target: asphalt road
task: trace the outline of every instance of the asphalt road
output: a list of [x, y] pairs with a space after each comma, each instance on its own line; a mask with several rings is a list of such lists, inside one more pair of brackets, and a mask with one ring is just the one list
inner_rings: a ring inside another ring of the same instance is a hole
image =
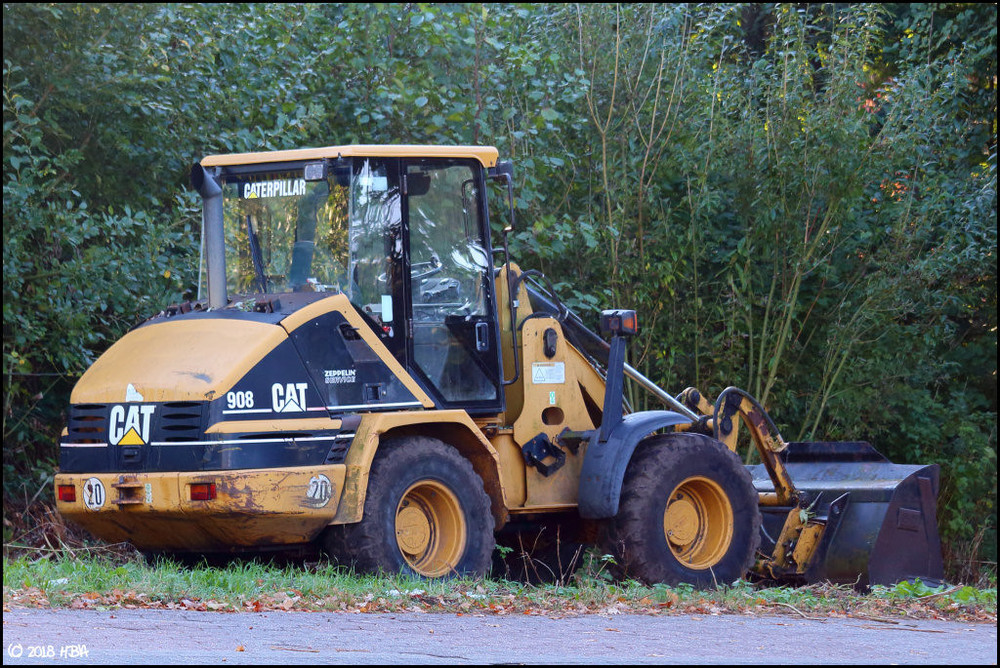
[[899, 620], [895, 623], [835, 618], [819, 621], [790, 616], [684, 615], [593, 615], [559, 618], [520, 615], [488, 616], [423, 613], [371, 614], [291, 612], [231, 613], [155, 610], [84, 611], [19, 609], [3, 613], [4, 665], [37, 664], [319, 664], [682, 664], [997, 664], [997, 625], [933, 621]]

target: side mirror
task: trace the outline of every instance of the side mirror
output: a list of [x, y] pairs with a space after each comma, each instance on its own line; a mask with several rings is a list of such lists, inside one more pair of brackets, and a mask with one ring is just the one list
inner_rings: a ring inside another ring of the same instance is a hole
[[499, 161], [495, 166], [488, 169], [488, 174], [490, 178], [499, 180], [508, 179], [512, 182], [513, 180], [513, 162], [508, 160], [509, 161]]
[[406, 194], [409, 196], [422, 196], [426, 195], [430, 188], [431, 180], [430, 174], [423, 172], [415, 171], [406, 173]]

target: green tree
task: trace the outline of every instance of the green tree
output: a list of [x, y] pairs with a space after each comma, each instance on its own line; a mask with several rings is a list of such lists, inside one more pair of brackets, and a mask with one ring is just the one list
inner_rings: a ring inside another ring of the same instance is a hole
[[[942, 464], [941, 525], [954, 562], [996, 559], [996, 5], [967, 3], [808, 5], [775, 4], [503, 5], [481, 4], [318, 5], [38, 4], [4, 4], [4, 502], [46, 489], [71, 385], [89, 363], [134, 323], [197, 291], [200, 212], [186, 183], [189, 164], [206, 154], [350, 143], [484, 143], [515, 160], [517, 205], [513, 250], [520, 265], [545, 271], [566, 301], [588, 319], [602, 307], [636, 307], [643, 327], [630, 352], [632, 364], [673, 392], [693, 384], [712, 394], [733, 383], [759, 396], [790, 439], [868, 438], [894, 460]], [[644, 408], [647, 400], [631, 387], [632, 404]]]

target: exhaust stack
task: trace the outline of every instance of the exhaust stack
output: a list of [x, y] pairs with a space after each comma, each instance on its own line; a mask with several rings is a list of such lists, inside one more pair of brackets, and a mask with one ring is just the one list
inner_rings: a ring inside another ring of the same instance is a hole
[[222, 191], [215, 175], [204, 168], [198, 163], [191, 168], [190, 179], [193, 188], [203, 197], [203, 241], [206, 260], [208, 291], [208, 305], [210, 309], [225, 307], [228, 303], [225, 269], [225, 246], [223, 220]]

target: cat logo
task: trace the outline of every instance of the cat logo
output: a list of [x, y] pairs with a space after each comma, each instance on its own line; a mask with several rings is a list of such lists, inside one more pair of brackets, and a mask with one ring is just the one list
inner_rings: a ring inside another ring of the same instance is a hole
[[155, 410], [155, 405], [139, 405], [131, 404], [126, 406], [122, 405], [116, 405], [111, 408], [108, 433], [109, 440], [112, 445], [145, 445], [149, 442], [151, 419]]
[[302, 179], [283, 179], [279, 180], [243, 183], [242, 194], [243, 199], [302, 196], [306, 194], [306, 181]]
[[271, 388], [272, 400], [272, 407], [274, 411], [279, 413], [290, 412], [302, 412], [306, 410], [306, 390], [308, 383], [274, 383]]

